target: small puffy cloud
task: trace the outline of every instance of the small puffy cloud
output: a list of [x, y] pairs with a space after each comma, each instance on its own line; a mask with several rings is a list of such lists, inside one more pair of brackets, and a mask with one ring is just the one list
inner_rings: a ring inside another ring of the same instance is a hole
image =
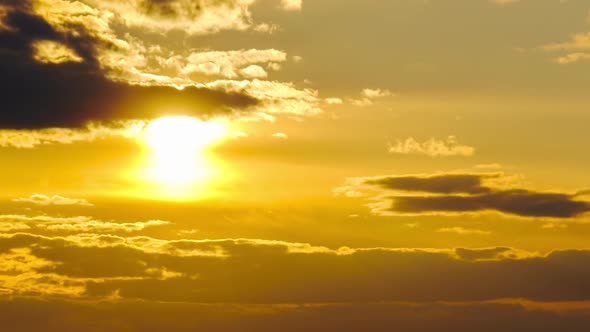
[[503, 177], [499, 174], [484, 173], [480, 174], [443, 173], [431, 175], [395, 175], [360, 178], [352, 178], [348, 180], [349, 185], [337, 189], [339, 193], [357, 193], [368, 198], [372, 201], [369, 205], [373, 213], [380, 215], [448, 215], [457, 214], [495, 212], [527, 218], [554, 218], [566, 220], [574, 220], [590, 212], [590, 202], [579, 199], [573, 194], [539, 191], [514, 187], [504, 183]]
[[280, 4], [282, 9], [289, 11], [300, 11], [302, 8], [303, 4], [303, 0], [281, 0]]
[[394, 96], [392, 92], [386, 89], [373, 89], [367, 88], [362, 90], [360, 98], [353, 98], [349, 99], [349, 102], [356, 106], [363, 107], [373, 105], [375, 100], [387, 97]]
[[56, 205], [71, 205], [90, 206], [94, 206], [85, 199], [77, 198], [71, 198], [65, 197], [58, 195], [52, 195], [52, 196], [41, 194], [32, 194], [31, 196], [12, 199], [12, 201], [17, 202], [31, 203], [37, 205], [43, 206]]
[[193, 52], [186, 56], [172, 55], [174, 56], [160, 56], [157, 59], [161, 66], [171, 68], [177, 70], [180, 75], [187, 75], [198, 73], [213, 76], [218, 76], [226, 78], [237, 78], [241, 75], [250, 78], [262, 78], [267, 76], [266, 72], [259, 64], [271, 64], [276, 70], [280, 69], [280, 63], [286, 61], [287, 56], [285, 52], [273, 49], [257, 50], [259, 49], [250, 49], [246, 50], [220, 51]]
[[274, 138], [281, 139], [288, 139], [288, 135], [284, 133], [280, 132], [272, 134], [273, 139]]
[[240, 70], [240, 73], [244, 76], [248, 78], [264, 78], [268, 76], [268, 73], [261, 66], [255, 65], [250, 65]]
[[403, 141], [398, 140], [396, 144], [389, 146], [389, 152], [396, 154], [414, 154], [425, 155], [433, 157], [462, 156], [472, 156], [476, 150], [473, 147], [459, 144], [455, 136], [449, 136], [447, 139], [443, 140], [432, 138], [423, 142], [419, 142], [411, 136]]
[[490, 231], [486, 231], [477, 229], [473, 229], [460, 227], [444, 227], [446, 228], [441, 228], [437, 230], [437, 232], [442, 233], [450, 233], [460, 235], [490, 235], [491, 233]]
[[361, 95], [364, 97], [371, 99], [380, 98], [390, 96], [392, 95], [391, 91], [387, 90], [366, 88], [362, 90]]
[[58, 64], [68, 62], [81, 62], [84, 60], [74, 52], [75, 51], [62, 44], [52, 41], [42, 40], [34, 42], [32, 46], [34, 51], [33, 58], [37, 61], [43, 63], [49, 63]]
[[341, 98], [331, 97], [333, 98], [328, 98], [324, 99], [325, 102], [330, 105], [338, 105], [343, 103], [343, 100]]

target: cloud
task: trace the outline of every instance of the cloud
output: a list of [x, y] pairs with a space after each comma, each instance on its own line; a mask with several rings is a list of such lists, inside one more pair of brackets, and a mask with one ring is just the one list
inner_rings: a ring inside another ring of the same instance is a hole
[[146, 125], [143, 121], [124, 121], [126, 122], [111, 123], [107, 126], [104, 125], [90, 124], [84, 129], [72, 128], [49, 128], [34, 130], [22, 130], [0, 129], [0, 147], [29, 148], [33, 148], [40, 145], [61, 144], [72, 144], [78, 142], [91, 142], [100, 139], [105, 139], [111, 137], [122, 137], [127, 138], [136, 137]]
[[289, 11], [300, 11], [302, 8], [303, 4], [303, 0], [281, 0], [280, 4], [283, 9]]
[[487, 179], [493, 179], [500, 175], [491, 173], [493, 174], [453, 174], [415, 175], [399, 176], [395, 175], [363, 179], [364, 184], [375, 185], [387, 190], [392, 190], [441, 194], [475, 194], [490, 193], [491, 189], [482, 183]]
[[349, 102], [356, 106], [363, 107], [372, 105], [376, 99], [386, 98], [384, 97], [395, 96], [392, 92], [386, 89], [374, 89], [366, 88], [361, 91], [361, 98], [356, 99], [354, 98], [349, 99]]
[[5, 233], [17, 231], [27, 230], [31, 227], [24, 223], [1, 222], [0, 222], [0, 232]]
[[[164, 56], [158, 56], [156, 59], [162, 67], [175, 69], [180, 75], [188, 75], [197, 73], [225, 78], [236, 78], [241, 76], [249, 78], [257, 78], [266, 77], [266, 70], [256, 64], [273, 64], [274, 69], [280, 69], [279, 63], [285, 62], [287, 58], [286, 53], [282, 51], [273, 49], [257, 50], [259, 49], [249, 49], [247, 50], [218, 51], [192, 52], [186, 56], [171, 54]], [[261, 74], [261, 69], [265, 74]]]
[[[221, 116], [248, 116], [269, 117], [276, 113], [303, 114], [320, 112], [317, 92], [309, 89], [300, 90], [290, 83], [260, 81], [202, 80], [207, 76], [226, 78], [264, 77], [262, 64], [277, 64], [286, 60], [286, 53], [274, 49], [262, 50], [211, 51], [177, 54], [163, 46], [115, 29], [119, 11], [105, 8], [111, 6], [140, 6], [142, 10], [148, 10], [158, 17], [169, 11], [172, 17], [189, 3], [184, 1], [146, 2], [90, 1], [86, 2], [33, 0], [10, 3], [3, 7], [2, 25], [7, 28], [0, 30], [0, 38], [6, 51], [0, 54], [1, 86], [0, 94], [5, 112], [0, 113], [0, 129], [85, 128], [89, 122], [111, 122], [149, 119], [173, 113], [202, 117]], [[205, 1], [198, 6], [237, 7], [242, 6], [231, 1]]]
[[84, 60], [77, 55], [74, 51], [66, 46], [56, 42], [52, 41], [37, 41], [32, 44], [33, 50], [33, 59], [39, 62], [43, 63], [47, 63], [60, 64], [66, 62], [81, 62]]
[[[386, 331], [394, 320], [397, 327], [415, 327], [422, 331], [472, 331], [481, 325], [478, 331], [508, 330], [515, 327], [531, 330], [531, 322], [542, 325], [534, 331], [543, 331], [546, 315], [556, 322], [572, 319], [585, 327], [590, 318], [589, 252], [585, 250], [561, 250], [542, 254], [504, 247], [440, 249], [396, 248], [327, 248], [309, 244], [255, 239], [165, 240], [141, 236], [131, 237], [90, 234], [55, 237], [20, 233], [0, 235], [0, 317], [6, 326], [13, 324], [24, 331], [35, 330], [35, 324], [44, 324], [43, 330], [49, 331], [88, 326], [111, 331], [149, 326], [154, 331], [205, 328], [209, 331], [242, 331], [244, 322], [258, 331], [298, 330], [323, 324], [330, 330], [338, 324], [340, 331], [356, 331], [365, 328], [375, 331]], [[57, 323], [48, 324], [42, 317], [49, 317]], [[20, 320], [33, 314], [37, 319]], [[499, 327], [498, 322], [506, 322], [505, 328]], [[469, 323], [459, 327], [456, 322]], [[236, 320], [241, 323], [227, 325]]]
[[98, 220], [88, 220], [88, 221], [72, 223], [62, 223], [42, 224], [36, 225], [39, 227], [46, 230], [51, 231], [75, 232], [79, 233], [92, 232], [136, 232], [141, 231], [148, 227], [168, 225], [169, 221], [155, 220], [151, 220], [144, 222], [121, 223], [97, 221]]
[[90, 206], [94, 206], [85, 199], [77, 198], [69, 198], [58, 195], [54, 195], [50, 196], [42, 194], [32, 194], [31, 196], [12, 199], [12, 201], [16, 202], [20, 202], [31, 203], [37, 205], [45, 206], [54, 205], [71, 205]]
[[458, 156], [472, 156], [476, 150], [473, 147], [459, 144], [457, 140], [454, 136], [450, 136], [445, 140], [439, 140], [432, 138], [421, 143], [421, 142], [416, 141], [412, 136], [403, 141], [398, 140], [396, 144], [389, 146], [389, 152], [396, 154], [420, 154], [435, 157]]
[[583, 60], [590, 59], [590, 53], [587, 53], [578, 52], [574, 53], [570, 53], [559, 57], [555, 60], [560, 64], [569, 64], [577, 62], [581, 60]]
[[[107, 79], [97, 62], [95, 44], [100, 42], [85, 29], [76, 32], [81, 36], [75, 38], [73, 32], [63, 33], [49, 25], [44, 19], [31, 13], [16, 10], [10, 13], [6, 23], [15, 29], [15, 32], [0, 32], [8, 50], [2, 53], [0, 68], [3, 74], [0, 80], [2, 87], [0, 93], [5, 111], [0, 114], [0, 128], [21, 129], [34, 129], [54, 127], [71, 128], [84, 128], [89, 121], [114, 121], [157, 117], [161, 111], [142, 106], [151, 104], [161, 108], [161, 102], [168, 102], [172, 107], [174, 102], [191, 110], [195, 115], [229, 113], [233, 110], [255, 105], [259, 102], [254, 98], [237, 92], [229, 93], [200, 86], [188, 86], [182, 91], [170, 86], [148, 86], [132, 85]], [[34, 60], [30, 45], [37, 39], [63, 42], [85, 60], [82, 63], [43, 64]], [[137, 109], [142, 109], [144, 113], [138, 114]]]
[[540, 48], [547, 52], [558, 52], [563, 53], [555, 59], [558, 64], [571, 64], [583, 60], [590, 59], [590, 33], [579, 33], [572, 36], [570, 40], [565, 42], [546, 44]]
[[449, 173], [429, 175], [395, 175], [348, 179], [349, 185], [336, 189], [336, 193], [356, 193], [357, 197], [363, 195], [371, 197], [372, 203], [369, 204], [374, 214], [385, 215], [457, 214], [487, 212], [492, 211], [510, 215], [532, 218], [553, 218], [574, 219], [590, 212], [590, 202], [576, 199], [576, 195], [556, 192], [546, 192], [510, 187], [506, 184], [500, 185], [503, 180], [500, 174], [489, 173], [473, 174]]
[[[141, 231], [149, 227], [169, 225], [171, 222], [160, 220], [152, 220], [137, 222], [114, 222], [97, 220], [91, 217], [86, 216], [60, 217], [45, 215], [30, 216], [26, 215], [10, 214], [0, 215], [0, 231], [7, 232], [11, 232], [28, 229], [32, 232], [91, 233], [120, 232], [128, 233]], [[63, 204], [63, 199], [58, 199]]]
[[281, 139], [288, 139], [288, 135], [284, 133], [280, 132], [272, 134], [273, 139], [274, 138]]
[[[152, 31], [164, 31], [177, 30], [192, 34], [208, 34], [226, 30], [245, 30], [259, 26], [254, 22], [251, 12], [251, 7], [257, 1], [251, 0], [137, 0], [122, 1], [110, 0], [87, 0], [93, 7], [112, 12], [116, 21], [130, 27], [138, 27]], [[281, 0], [280, 5], [285, 10], [301, 10], [302, 0]]]
[[249, 78], [264, 78], [268, 76], [267, 72], [261, 67], [257, 65], [251, 65], [239, 71], [244, 75]]
[[[535, 301], [577, 301], [590, 299], [588, 283], [590, 252], [583, 250], [563, 250], [542, 254], [510, 248], [452, 249], [372, 248], [343, 248], [333, 249], [302, 243], [249, 239], [187, 240], [164, 240], [145, 237], [124, 237], [108, 235], [82, 234], [65, 237], [51, 237], [19, 233], [0, 237], [0, 266], [9, 266], [26, 252], [27, 260], [40, 263], [22, 265], [21, 272], [30, 274], [25, 284], [18, 284], [19, 274], [2, 273], [0, 289], [13, 296], [23, 295], [31, 289], [40, 289], [38, 283], [45, 277], [70, 281], [56, 284], [55, 294], [68, 294], [68, 287], [82, 287], [83, 291], [72, 291], [80, 299], [110, 299], [115, 293], [118, 299], [194, 303], [224, 303], [247, 304], [294, 303], [305, 304], [381, 302], [488, 301], [500, 299], [520, 298]], [[50, 289], [38, 295], [52, 293]]]
[[332, 97], [333, 98], [328, 98], [324, 99], [325, 102], [330, 105], [336, 105], [344, 103], [342, 102], [344, 101], [340, 98]]
[[364, 97], [372, 99], [379, 98], [387, 97], [392, 95], [392, 94], [389, 90], [375, 89], [371, 89], [367, 88], [362, 90], [361, 95]]
[[492, 233], [489, 231], [485, 231], [477, 229], [472, 229], [460, 227], [445, 227], [437, 230], [437, 232], [442, 233], [452, 233], [460, 235], [489, 235]]
[[[281, 331], [285, 332], [310, 331], [339, 331], [343, 332], [364, 331], [384, 332], [390, 331], [393, 324], [398, 331], [447, 332], [467, 332], [528, 331], [543, 332], [566, 331], [583, 331], [590, 320], [588, 316], [588, 304], [583, 302], [543, 302], [512, 299], [501, 301], [462, 302], [445, 303], [389, 302], [302, 304], [237, 304], [229, 303], [205, 304], [118, 300], [114, 293], [111, 300], [88, 302], [58, 299], [44, 300], [32, 298], [16, 298], [0, 302], [0, 317], [8, 330], [16, 332], [41, 331], [53, 332], [86, 330], [89, 325], [95, 330], [116, 332], [149, 330], [155, 332], [182, 331], [234, 332], [246, 330], [264, 332]], [[29, 319], [34, 314], [35, 319]]]

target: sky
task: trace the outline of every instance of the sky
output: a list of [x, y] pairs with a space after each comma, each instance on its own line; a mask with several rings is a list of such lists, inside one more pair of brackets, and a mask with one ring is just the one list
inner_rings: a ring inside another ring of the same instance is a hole
[[590, 324], [590, 156], [587, 151], [590, 98], [590, 2], [577, 0], [0, 0], [0, 328], [12, 331], [392, 331], [581, 331]]

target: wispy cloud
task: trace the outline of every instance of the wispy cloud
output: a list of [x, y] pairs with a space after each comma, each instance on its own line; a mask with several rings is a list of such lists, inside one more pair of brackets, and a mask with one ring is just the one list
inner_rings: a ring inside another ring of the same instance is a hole
[[412, 137], [410, 137], [404, 140], [399, 140], [394, 144], [390, 144], [388, 151], [394, 154], [412, 154], [425, 155], [433, 157], [464, 156], [472, 156], [475, 152], [475, 148], [467, 145], [463, 145], [459, 143], [455, 136], [450, 136], [443, 140], [432, 138], [423, 142], [419, 142]]
[[70, 198], [58, 195], [50, 195], [52, 196], [41, 194], [33, 194], [28, 197], [23, 197], [12, 199], [12, 201], [17, 202], [29, 203], [42, 206], [57, 205], [73, 205], [90, 206], [94, 206], [85, 199], [79, 198]]

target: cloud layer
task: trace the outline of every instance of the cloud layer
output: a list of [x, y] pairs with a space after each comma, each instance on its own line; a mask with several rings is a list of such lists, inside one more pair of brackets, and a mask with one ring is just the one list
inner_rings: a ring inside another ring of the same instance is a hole
[[[228, 51], [193, 50], [183, 53], [115, 29], [116, 21], [125, 18], [128, 24], [148, 24], [152, 18], [163, 24], [169, 22], [184, 24], [183, 18], [190, 19], [191, 24], [212, 25], [204, 30], [212, 33], [222, 28], [208, 21], [213, 14], [224, 24], [230, 24], [225, 13], [243, 13], [247, 19], [252, 1], [203, 1], [196, 3], [182, 0], [166, 1], [134, 1], [130, 2], [100, 1], [77, 2], [66, 0], [53, 1], [39, 0], [9, 1], [2, 6], [0, 37], [3, 47], [0, 57], [0, 93], [5, 111], [0, 116], [0, 129], [84, 128], [90, 122], [106, 122], [156, 118], [163, 115], [179, 114], [203, 117], [219, 115], [253, 115], [281, 113], [298, 114], [319, 113], [317, 91], [306, 89], [300, 90], [290, 83], [257, 80], [268, 76], [267, 70], [277, 70], [287, 57], [284, 52], [272, 49], [262, 50], [255, 49]], [[165, 29], [149, 23], [152, 27]]]
[[372, 191], [374, 201], [371, 205], [374, 213], [387, 215], [392, 214], [408, 215], [474, 213], [493, 211], [516, 216], [533, 218], [539, 217], [573, 219], [590, 212], [590, 202], [578, 199], [575, 194], [537, 191], [528, 189], [500, 186], [502, 179], [501, 174], [479, 174], [444, 173], [431, 175], [396, 175], [349, 179], [349, 186], [337, 190], [353, 196], [363, 195], [364, 191]]

